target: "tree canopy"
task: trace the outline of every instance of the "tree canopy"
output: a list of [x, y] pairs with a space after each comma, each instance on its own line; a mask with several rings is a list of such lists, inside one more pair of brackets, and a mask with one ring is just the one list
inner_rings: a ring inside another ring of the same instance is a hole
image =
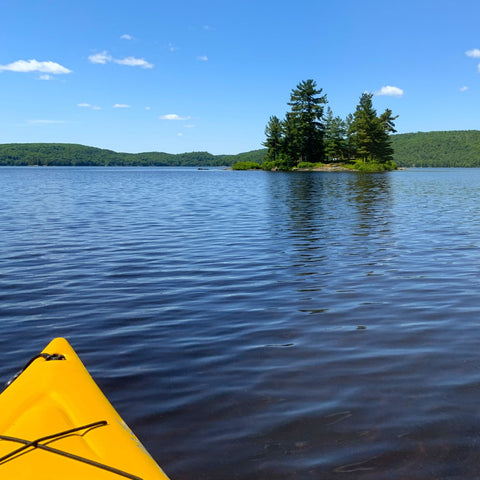
[[376, 111], [373, 106], [372, 97], [373, 93], [363, 93], [357, 106], [350, 129], [353, 143], [356, 148], [356, 155], [361, 158], [364, 162], [369, 161], [383, 163], [393, 160], [393, 151], [389, 134], [395, 132], [394, 121], [397, 117], [393, 117], [391, 110], [387, 109], [382, 115], [378, 116]]
[[[32, 144], [0, 144], [0, 166], [13, 165], [57, 165], [68, 166], [73, 165], [114, 166], [228, 166], [240, 162], [253, 162], [261, 164], [268, 153], [268, 148], [254, 150], [234, 155], [214, 155], [207, 152], [194, 152], [179, 154], [156, 152], [136, 154], [118, 153], [113, 151], [73, 144], [34, 143]], [[463, 130], [461, 131], [440, 131], [397, 134], [392, 133], [390, 137], [394, 151], [394, 162], [401, 167], [480, 167], [480, 130]], [[342, 145], [345, 149], [344, 160], [354, 158], [354, 154], [348, 153], [350, 148], [348, 142]], [[339, 161], [336, 154], [331, 159], [326, 146], [325, 157], [327, 162]], [[344, 121], [347, 132], [354, 115], [349, 114]], [[327, 147], [328, 128], [328, 107], [326, 117], [325, 143]]]
[[407, 167], [480, 167], [480, 131], [476, 130], [463, 130], [459, 131], [438, 131], [409, 133], [392, 135], [395, 162], [400, 166]]
[[110, 150], [74, 144], [44, 143], [28, 143], [24, 144], [13, 143], [9, 144], [0, 144], [0, 166], [80, 166], [229, 166], [239, 161], [251, 161], [261, 163], [265, 154], [264, 149], [233, 155], [214, 155], [208, 152], [190, 152], [178, 154], [171, 154], [162, 152], [128, 153], [121, 153]]
[[382, 169], [394, 167], [391, 134], [395, 132], [394, 123], [397, 117], [388, 109], [379, 116], [373, 106], [373, 93], [362, 93], [354, 114], [349, 114], [345, 120], [338, 116], [334, 116], [332, 109], [328, 106], [325, 112], [327, 97], [312, 78], [301, 82], [292, 90], [288, 104], [290, 108], [283, 121], [272, 115], [265, 129], [266, 139], [263, 146], [267, 147], [266, 164], [267, 168], [287, 170], [297, 167], [300, 163], [307, 164], [326, 162], [362, 162], [382, 165]]
[[326, 95], [322, 95], [322, 89], [318, 89], [315, 81], [310, 79], [301, 82], [291, 92], [288, 104], [291, 108], [287, 113], [285, 120], [281, 121], [275, 116], [271, 116], [265, 131], [266, 139], [264, 143], [268, 150], [266, 160], [272, 162], [282, 169], [290, 169], [294, 167], [300, 162], [315, 162], [324, 157], [324, 144], [323, 140], [325, 131], [324, 116], [324, 106], [327, 102]]
[[287, 114], [294, 129], [295, 137], [295, 151], [299, 161], [310, 162], [316, 161], [324, 156], [324, 149], [323, 140], [325, 127], [323, 121], [324, 106], [327, 102], [326, 95], [322, 95], [322, 89], [317, 89], [315, 81], [309, 79], [298, 84], [296, 88], [292, 90], [288, 105], [292, 108]]

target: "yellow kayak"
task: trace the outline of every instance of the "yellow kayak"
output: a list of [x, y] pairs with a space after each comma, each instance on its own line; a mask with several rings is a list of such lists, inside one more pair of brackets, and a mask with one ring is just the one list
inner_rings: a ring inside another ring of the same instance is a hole
[[85, 479], [92, 480], [149, 480], [168, 479], [103, 394], [87, 371], [76, 353], [64, 338], [52, 340], [41, 354], [34, 358], [0, 395], [0, 479], [22, 480]]

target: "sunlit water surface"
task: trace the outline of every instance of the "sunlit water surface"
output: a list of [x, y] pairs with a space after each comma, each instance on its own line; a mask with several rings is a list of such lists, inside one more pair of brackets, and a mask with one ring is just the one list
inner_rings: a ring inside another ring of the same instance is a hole
[[1, 168], [0, 173], [0, 346], [2, 353], [0, 376], [4, 381], [55, 336], [67, 337], [110, 400], [173, 480], [223, 479], [480, 479], [480, 170], [412, 170], [380, 175], [311, 172], [293, 174], [157, 168]]

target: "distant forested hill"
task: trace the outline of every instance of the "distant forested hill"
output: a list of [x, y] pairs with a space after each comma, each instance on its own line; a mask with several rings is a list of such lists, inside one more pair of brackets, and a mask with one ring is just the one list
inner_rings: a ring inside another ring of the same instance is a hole
[[468, 130], [466, 131], [446, 131], [424, 132], [401, 134], [394, 135], [392, 145], [394, 149], [394, 159], [398, 166], [409, 167], [480, 167], [480, 131], [474, 130]]
[[0, 166], [16, 165], [21, 166], [33, 165], [50, 166], [228, 166], [239, 161], [250, 160], [262, 163], [265, 150], [258, 150], [237, 155], [213, 155], [207, 152], [194, 152], [178, 154], [171, 154], [160, 152], [148, 152], [135, 154], [119, 153], [109, 150], [75, 144], [33, 143], [23, 144], [13, 143], [15, 144], [0, 144]]
[[257, 163], [262, 164], [265, 156], [267, 152], [267, 149], [258, 149], [260, 150], [255, 150], [234, 155], [224, 155], [218, 156], [224, 161], [224, 165], [232, 165], [238, 162], [248, 162], [248, 161]]
[[[0, 144], [0, 166], [13, 165], [89, 166], [230, 166], [237, 162], [251, 161], [259, 163], [263, 162], [267, 149], [260, 149], [234, 155], [214, 155], [207, 152], [193, 152], [178, 154], [171, 154], [160, 152], [148, 152], [135, 154], [119, 153], [109, 150], [73, 144], [39, 143], [13, 144]], [[393, 135], [394, 161], [401, 167], [480, 167], [480, 131], [470, 130], [466, 131], [454, 131], [422, 132]]]

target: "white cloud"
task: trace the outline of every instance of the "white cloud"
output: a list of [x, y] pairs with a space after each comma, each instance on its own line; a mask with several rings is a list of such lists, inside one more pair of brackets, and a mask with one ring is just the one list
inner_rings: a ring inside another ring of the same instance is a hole
[[183, 117], [178, 115], [179, 114], [168, 114], [157, 117], [161, 120], [186, 120], [190, 119], [190, 116]]
[[193, 124], [188, 124], [184, 125], [184, 128], [195, 128], [195, 125]]
[[463, 92], [467, 91], [469, 87], [467, 86], [463, 86], [459, 89], [461, 93], [462, 92]]
[[92, 105], [88, 103], [78, 103], [77, 106], [83, 108], [90, 108], [94, 110], [101, 110], [101, 107], [94, 105]]
[[208, 57], [205, 55], [200, 55], [202, 56], [198, 56], [197, 59], [197, 60], [205, 62], [208, 61]]
[[170, 42], [168, 45], [169, 51], [172, 52], [178, 51], [180, 48], [176, 46]]
[[89, 56], [88, 59], [91, 63], [98, 64], [104, 64], [113, 62], [121, 65], [132, 66], [138, 66], [144, 68], [151, 69], [154, 65], [146, 61], [145, 59], [132, 57], [132, 56], [121, 59], [113, 58], [107, 51], [103, 51], [103, 52], [95, 54]]
[[476, 49], [469, 50], [465, 52], [466, 55], [472, 58], [480, 58], [480, 49], [474, 48]]
[[147, 60], [136, 58], [131, 56], [123, 59], [113, 59], [114, 62], [118, 64], [129, 66], [138, 66], [142, 68], [146, 68], [149, 69], [153, 68], [154, 65], [146, 61]]
[[119, 38], [126, 40], [133, 40], [133, 36], [132, 36], [128, 34], [124, 34]]
[[103, 51], [103, 52], [95, 54], [89, 56], [88, 59], [91, 63], [98, 64], [105, 64], [112, 61], [112, 57], [105, 51]]
[[[480, 59], [480, 49], [475, 48], [467, 51], [464, 53], [469, 57], [478, 59], [479, 57]], [[480, 72], [480, 63], [477, 67], [479, 74]]]
[[34, 59], [28, 60], [19, 60], [9, 64], [5, 65], [0, 65], [0, 72], [5, 71], [19, 72], [23, 73], [34, 72], [39, 72], [49, 74], [66, 74], [71, 73], [71, 70], [55, 62], [49, 61], [38, 61]]
[[47, 74], [43, 74], [39, 76], [39, 79], [42, 80], [46, 81], [51, 80], [54, 78], [51, 75]]
[[148, 111], [152, 109], [151, 108], [150, 106], [146, 106], [145, 109], [146, 110]]
[[380, 96], [394, 96], [399, 97], [403, 96], [404, 92], [403, 90], [397, 87], [393, 86], [383, 86], [381, 89], [375, 92], [375, 95]]
[[125, 104], [115, 104], [114, 103], [113, 108], [131, 108], [131, 105]]
[[179, 132], [178, 134], [177, 132], [177, 136], [181, 137], [182, 135], [183, 137], [183, 133]]

